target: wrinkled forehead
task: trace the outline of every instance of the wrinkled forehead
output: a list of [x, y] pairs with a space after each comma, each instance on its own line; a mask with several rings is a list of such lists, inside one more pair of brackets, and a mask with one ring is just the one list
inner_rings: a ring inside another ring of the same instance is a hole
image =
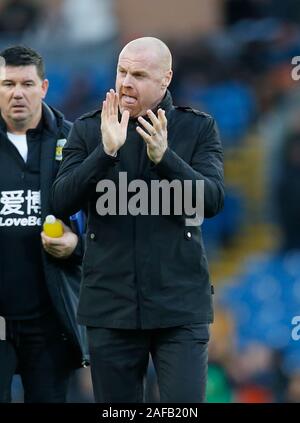
[[37, 69], [35, 65], [17, 66], [5, 66], [5, 62], [3, 62], [3, 67], [0, 62], [0, 79], [3, 80], [21, 81], [26, 80], [32, 80], [36, 81], [40, 80], [39, 75], [38, 77]]
[[133, 49], [129, 48], [125, 49], [120, 53], [118, 61], [118, 65], [123, 67], [127, 67], [136, 68], [152, 71], [157, 70], [160, 66], [160, 62], [158, 56], [154, 52], [143, 49]]

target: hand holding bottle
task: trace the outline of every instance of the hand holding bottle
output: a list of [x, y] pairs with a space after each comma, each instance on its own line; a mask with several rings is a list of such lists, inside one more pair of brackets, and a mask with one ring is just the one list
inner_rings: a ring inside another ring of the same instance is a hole
[[76, 248], [78, 241], [78, 236], [72, 232], [71, 228], [64, 224], [62, 221], [58, 220], [53, 216], [54, 222], [52, 218], [44, 223], [43, 227], [43, 231], [41, 234], [41, 238], [43, 247], [46, 252], [56, 258], [66, 258], [70, 256]]
[[43, 230], [45, 234], [49, 237], [54, 238], [58, 238], [62, 236], [64, 232], [63, 229], [63, 225], [61, 221], [57, 219], [52, 215], [48, 215], [45, 220], [45, 221], [43, 225]]

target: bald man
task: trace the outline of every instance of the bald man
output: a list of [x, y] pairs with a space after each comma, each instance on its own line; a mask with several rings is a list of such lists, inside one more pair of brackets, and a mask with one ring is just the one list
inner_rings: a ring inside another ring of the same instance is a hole
[[[172, 58], [168, 47], [159, 39], [146, 37], [132, 41], [124, 47], [119, 56], [115, 89], [108, 92], [101, 108], [86, 114], [77, 120], [63, 152], [63, 161], [53, 189], [53, 202], [57, 214], [71, 214], [84, 206], [88, 211], [88, 228], [80, 302], [78, 313], [79, 322], [87, 326], [95, 397], [97, 402], [143, 402], [143, 382], [151, 354], [157, 374], [161, 402], [203, 402], [205, 398], [209, 325], [213, 321], [212, 291], [200, 227], [201, 220], [197, 220], [199, 208], [188, 208], [186, 203], [202, 204], [204, 217], [212, 217], [222, 209], [224, 197], [222, 149], [213, 117], [190, 108], [174, 106], [168, 87], [172, 78]], [[199, 188], [204, 185], [204, 199]], [[191, 188], [182, 194], [182, 190], [187, 186]]]

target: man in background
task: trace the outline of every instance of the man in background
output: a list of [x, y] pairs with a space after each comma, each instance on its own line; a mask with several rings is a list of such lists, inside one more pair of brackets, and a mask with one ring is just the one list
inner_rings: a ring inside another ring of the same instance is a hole
[[84, 330], [77, 325], [75, 317], [78, 299], [81, 268], [81, 249], [78, 237], [68, 226], [69, 219], [64, 215], [64, 233], [62, 237], [53, 239], [46, 236], [41, 230], [41, 225], [47, 215], [52, 213], [50, 198], [51, 186], [59, 167], [62, 148], [71, 126], [60, 112], [48, 106], [43, 100], [47, 93], [49, 83], [45, 76], [43, 58], [35, 51], [27, 47], [15, 46], [1, 52], [0, 99], [0, 243], [1, 247], [0, 262], [0, 316], [5, 319], [6, 339], [1, 341], [0, 358], [0, 402], [9, 402], [11, 398], [11, 382], [15, 371], [20, 374], [24, 389], [24, 402], [65, 402], [68, 382], [73, 369], [84, 364], [87, 357], [84, 342]]

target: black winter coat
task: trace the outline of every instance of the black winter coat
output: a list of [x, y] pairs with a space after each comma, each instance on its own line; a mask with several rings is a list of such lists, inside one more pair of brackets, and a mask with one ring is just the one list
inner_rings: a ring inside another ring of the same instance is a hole
[[[66, 337], [69, 341], [71, 346], [70, 362], [76, 367], [80, 367], [88, 362], [88, 357], [85, 328], [77, 324], [76, 316], [78, 304], [81, 273], [82, 251], [83, 250], [81, 240], [70, 258], [62, 260], [56, 259], [42, 250], [42, 256], [44, 271], [47, 287], [53, 307], [58, 317], [62, 324]], [[51, 187], [59, 168], [60, 161], [56, 160], [57, 156], [57, 141], [67, 137], [71, 127], [71, 123], [65, 120], [63, 115], [58, 111], [43, 103], [43, 138], [41, 142], [40, 188], [41, 192], [41, 220], [44, 221], [46, 216], [53, 213], [53, 209], [51, 205]], [[70, 226], [69, 216], [65, 215], [62, 217], [66, 224]], [[7, 138], [5, 134], [0, 132], [0, 136]]]
[[88, 223], [87, 242], [83, 265], [83, 278], [78, 315], [80, 323], [90, 326], [131, 329], [140, 328], [144, 329], [170, 327], [192, 323], [205, 323], [213, 321], [212, 295], [207, 263], [200, 226], [185, 227], [185, 216], [143, 215], [112, 215], [100, 216], [95, 209], [99, 195], [96, 191], [96, 184], [103, 179], [113, 180], [118, 187], [119, 172], [127, 172], [128, 183], [135, 179], [142, 179], [149, 185], [155, 179], [204, 181], [205, 191], [205, 217], [212, 217], [222, 209], [224, 198], [222, 149], [214, 120], [206, 114], [187, 108], [173, 107], [169, 91], [159, 106], [165, 110], [168, 121], [168, 148], [159, 164], [155, 165], [148, 158], [144, 141], [136, 131], [137, 119], [130, 119], [126, 141], [115, 158], [105, 154], [101, 140], [100, 127], [101, 111], [97, 110], [81, 117], [75, 123], [63, 152], [63, 161], [53, 188], [53, 203], [57, 214], [70, 214], [85, 206], [88, 211]]

